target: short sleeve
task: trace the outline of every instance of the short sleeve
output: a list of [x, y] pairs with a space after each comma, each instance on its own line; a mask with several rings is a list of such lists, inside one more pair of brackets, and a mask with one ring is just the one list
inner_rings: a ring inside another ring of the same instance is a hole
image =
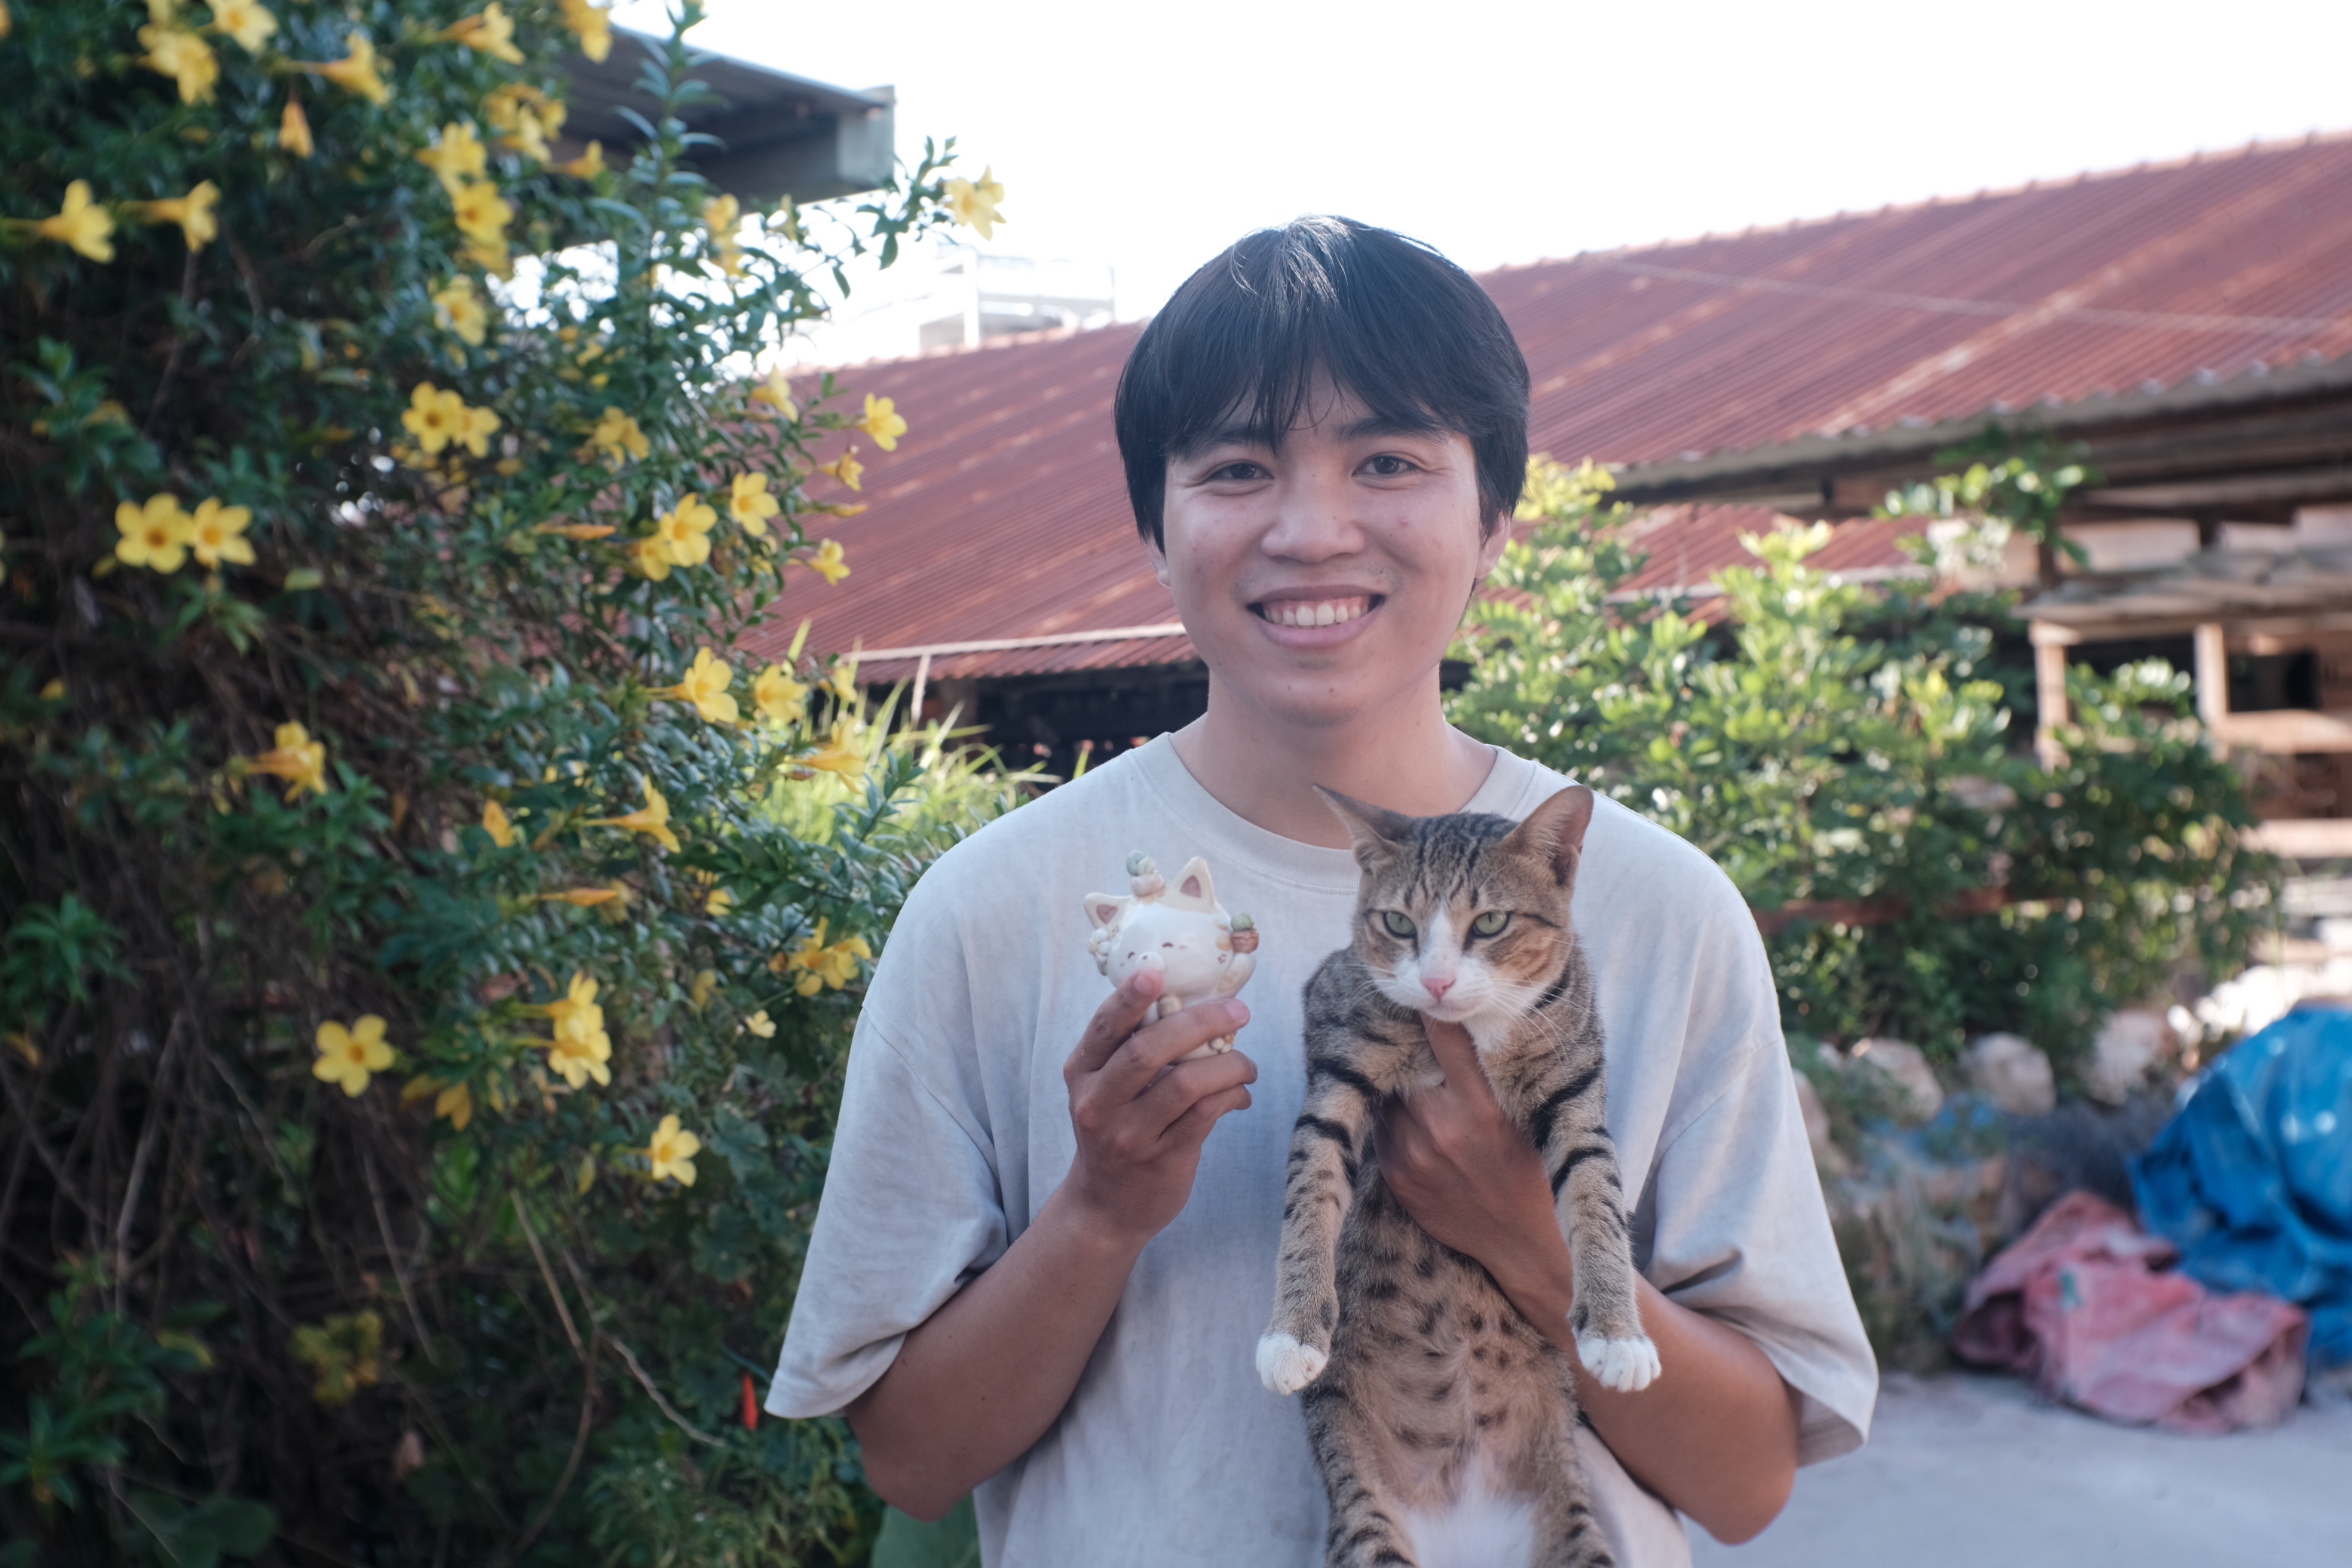
[[803, 1273], [765, 1407], [775, 1415], [803, 1417], [837, 1413], [878, 1381], [894, 1360], [907, 1333], [929, 1317], [964, 1281], [1004, 1253], [1009, 1233], [991, 1149], [979, 1121], [922, 1082], [904, 1051], [886, 1035], [868, 1010], [853, 1040], [833, 1150]]
[[1865, 1440], [1876, 1395], [1877, 1369], [1832, 1237], [1777, 1018], [1764, 1011], [1730, 1082], [1680, 1126], [1667, 1128], [1634, 1229], [1651, 1242], [1645, 1273], [1672, 1300], [1737, 1327], [1762, 1350], [1800, 1398], [1800, 1464], [1809, 1464], [1853, 1451]]

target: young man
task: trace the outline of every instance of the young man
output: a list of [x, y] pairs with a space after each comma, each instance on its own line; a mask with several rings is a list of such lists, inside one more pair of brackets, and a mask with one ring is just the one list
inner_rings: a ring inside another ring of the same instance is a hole
[[[1358, 868], [1315, 784], [1403, 812], [1525, 814], [1568, 781], [1453, 731], [1441, 713], [1437, 666], [1473, 592], [1501, 552], [1525, 470], [1528, 371], [1507, 326], [1475, 282], [1432, 251], [1382, 230], [1321, 217], [1251, 236], [1193, 276], [1139, 339], [1119, 388], [1117, 422], [1139, 529], [1212, 678], [1206, 716], [997, 821], [940, 859], [910, 898], [877, 972], [853, 1049], [830, 1175], [768, 1408], [793, 1416], [847, 1410], [876, 1489], [915, 1515], [934, 1518], [975, 1488], [985, 1563], [1023, 1567], [1319, 1563], [1327, 1509], [1297, 1405], [1259, 1384], [1253, 1351], [1269, 1315], [1286, 1152], [1304, 1089], [1300, 988], [1318, 961], [1350, 938]], [[1754, 1535], [1785, 1502], [1795, 1466], [1862, 1442], [1876, 1376], [1825, 1220], [1757, 930], [1727, 879], [1674, 836], [1603, 800], [1587, 836], [1573, 909], [1607, 1029], [1608, 1117], [1633, 1206], [1643, 1321], [1664, 1369], [1644, 1392], [1615, 1394], [1580, 1374], [1583, 1457], [1602, 1522], [1623, 1568], [1688, 1563], [1679, 1510], [1727, 1541]], [[1496, 1106], [1464, 1033], [1430, 1025], [1446, 1081], [1391, 1110], [1379, 1142], [1383, 1173], [1425, 1229], [1483, 1264], [1529, 1319], [1566, 1348], [1573, 1272], [1539, 1161]], [[1140, 1026], [1156, 992], [1149, 975], [1108, 998], [1087, 950], [1083, 895], [1118, 884], [1130, 850], [1171, 867], [1204, 855], [1225, 906], [1256, 917], [1258, 969], [1244, 995]], [[1180, 1063], [1192, 1047], [1244, 1025], [1238, 1051]]]

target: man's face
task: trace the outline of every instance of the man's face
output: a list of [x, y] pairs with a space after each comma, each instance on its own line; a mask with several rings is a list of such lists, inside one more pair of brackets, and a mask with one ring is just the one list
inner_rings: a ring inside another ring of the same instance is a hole
[[1320, 384], [1279, 451], [1235, 436], [1170, 462], [1161, 547], [1154, 563], [1214, 679], [1233, 696], [1280, 721], [1318, 727], [1347, 723], [1423, 694], [1476, 584], [1492, 568], [1507, 537], [1503, 526], [1482, 533], [1473, 447], [1454, 431], [1403, 432], [1379, 426], [1357, 401]]

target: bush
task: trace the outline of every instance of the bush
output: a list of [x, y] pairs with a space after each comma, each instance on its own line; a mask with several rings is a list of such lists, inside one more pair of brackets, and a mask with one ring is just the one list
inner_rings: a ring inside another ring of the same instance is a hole
[[1642, 564], [1604, 473], [1537, 462], [1523, 518], [1534, 526], [1507, 551], [1498, 579], [1512, 593], [1482, 606], [1471, 682], [1453, 698], [1454, 720], [1471, 733], [1555, 765], [1687, 837], [1720, 863], [1760, 916], [1790, 1034], [1844, 1043], [1870, 1034], [1904, 1037], [1948, 1065], [1968, 1037], [1999, 1027], [2029, 1035], [2065, 1068], [2112, 1007], [2158, 994], [2184, 964], [2221, 975], [2243, 966], [2269, 888], [2267, 863], [2240, 847], [2252, 815], [2238, 774], [2210, 753], [2190, 712], [2188, 680], [2158, 662], [2102, 677], [2074, 669], [2064, 762], [2045, 771], [2021, 745], [1990, 624], [2007, 620], [2006, 596], [1924, 595], [1839, 583], [1804, 563], [1829, 538], [1826, 524], [1747, 541], [1759, 563], [1720, 573], [1721, 627], [1682, 607], [1613, 600]]
[[855, 210], [745, 215], [691, 172], [680, 110], [703, 92], [677, 38], [643, 82], [644, 145], [553, 163], [565, 57], [610, 38], [584, 1], [181, 6], [18, 6], [0, 43], [0, 628], [9, 664], [0, 686], [0, 1532], [71, 1561], [201, 1562], [270, 1550], [338, 1561], [706, 1563], [855, 1558], [877, 1516], [840, 1424], [761, 1422], [752, 1405], [792, 1295], [857, 989], [907, 888], [937, 849], [1011, 797], [934, 735], [886, 741], [845, 679], [803, 662], [730, 669], [734, 640], [793, 569], [844, 569], [818, 526], [858, 475], [848, 437], [887, 452], [906, 426], [888, 403], [751, 379], [754, 357], [816, 308], [808, 278], [987, 205], [994, 187], [949, 179], [951, 143]]

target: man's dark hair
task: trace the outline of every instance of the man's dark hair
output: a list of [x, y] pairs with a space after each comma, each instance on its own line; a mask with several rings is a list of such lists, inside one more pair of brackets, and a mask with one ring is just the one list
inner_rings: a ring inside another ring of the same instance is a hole
[[1362, 404], [1372, 417], [1402, 429], [1454, 430], [1468, 437], [1475, 452], [1482, 528], [1489, 529], [1517, 506], [1525, 479], [1529, 377], [1523, 355], [1496, 304], [1467, 273], [1423, 243], [1344, 217], [1311, 216], [1249, 235], [1192, 274], [1147, 327], [1129, 357], [1116, 395], [1115, 423], [1137, 527], [1154, 546], [1161, 544], [1167, 464], [1237, 428], [1276, 450], [1305, 410], [1318, 373]]

